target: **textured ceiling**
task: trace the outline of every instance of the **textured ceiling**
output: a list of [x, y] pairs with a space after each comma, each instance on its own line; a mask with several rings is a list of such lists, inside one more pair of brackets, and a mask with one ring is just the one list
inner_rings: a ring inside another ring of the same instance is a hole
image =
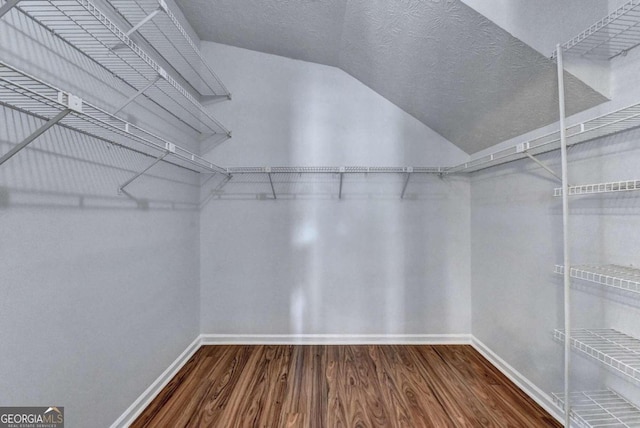
[[[557, 105], [555, 64], [478, 13], [458, 0], [177, 0], [180, 6], [202, 39], [303, 60], [338, 66], [409, 113], [468, 153], [473, 153], [557, 120]], [[571, 75], [567, 75], [567, 112], [571, 114], [604, 102], [605, 98]]]

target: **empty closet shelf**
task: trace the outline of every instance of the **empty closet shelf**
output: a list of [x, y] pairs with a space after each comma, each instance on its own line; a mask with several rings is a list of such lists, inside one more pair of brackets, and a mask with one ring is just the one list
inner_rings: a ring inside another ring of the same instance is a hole
[[[570, 277], [606, 286], [631, 292], [640, 293], [640, 270], [628, 267], [610, 264], [612, 265], [585, 265], [575, 266], [570, 269]], [[564, 266], [555, 265], [555, 273], [560, 274], [564, 274]]]
[[[614, 193], [640, 190], [640, 180], [626, 180], [624, 181], [620, 181], [603, 183], [599, 183], [579, 185], [569, 187], [569, 196], [605, 193]], [[558, 197], [562, 196], [563, 190], [562, 188], [556, 188], [554, 191], [554, 196]]]
[[[636, 104], [620, 109], [571, 126], [567, 127], [567, 145], [571, 146], [599, 138], [631, 130], [640, 127], [640, 104]], [[494, 166], [525, 158], [527, 154], [538, 155], [560, 149], [560, 132], [557, 131], [495, 152], [469, 161], [449, 169], [447, 173], [474, 172]]]
[[[575, 392], [570, 393], [569, 398], [572, 410], [571, 415], [572, 419], [582, 428], [609, 427], [640, 427], [640, 410], [632, 403], [612, 390], [603, 390], [601, 391]], [[554, 402], [560, 407], [564, 407], [564, 393], [553, 393]]]
[[208, 114], [196, 98], [183, 87], [140, 47], [135, 43], [95, 5], [87, 0], [21, 0], [16, 7], [29, 17], [50, 30], [91, 59], [99, 64], [135, 90], [131, 95], [142, 93], [189, 126], [201, 133], [210, 134], [229, 134], [228, 130], [219, 122]]
[[[581, 353], [615, 370], [626, 377], [636, 381], [640, 381], [640, 340], [637, 339], [612, 329], [578, 329], [571, 331], [571, 336], [570, 340], [572, 347]], [[564, 342], [566, 333], [562, 330], [554, 330], [554, 338], [559, 341]]]
[[65, 111], [69, 111], [67, 115], [59, 121], [58, 125], [122, 147], [156, 157], [166, 154], [166, 161], [199, 172], [215, 172], [226, 173], [226, 170], [163, 138], [125, 121], [72, 95], [0, 61], [0, 104], [44, 120], [49, 120]]
[[[562, 45], [563, 50], [566, 54], [600, 60], [608, 60], [626, 52], [640, 44], [640, 0], [631, 0]], [[552, 58], [557, 57], [557, 52], [553, 51]]]
[[132, 29], [144, 22], [137, 31], [181, 76], [188, 83], [200, 94], [206, 96], [229, 96], [229, 92], [223, 83], [206, 62], [197, 46], [171, 10], [163, 0], [108, 0], [111, 4], [130, 25]]

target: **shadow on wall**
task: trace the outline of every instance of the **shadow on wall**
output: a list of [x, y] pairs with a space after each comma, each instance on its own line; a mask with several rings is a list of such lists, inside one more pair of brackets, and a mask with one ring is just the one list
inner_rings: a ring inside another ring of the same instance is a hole
[[[57, 126], [52, 128], [10, 159], [0, 167], [0, 209], [33, 207], [69, 209], [130, 210], [198, 210], [197, 196], [199, 187], [196, 178], [196, 173], [176, 165], [164, 164], [156, 166], [119, 194], [119, 187], [155, 161], [154, 156], [125, 148]], [[0, 137], [0, 153], [4, 154], [41, 125], [43, 121], [3, 107], [0, 111], [2, 122], [7, 124]]]

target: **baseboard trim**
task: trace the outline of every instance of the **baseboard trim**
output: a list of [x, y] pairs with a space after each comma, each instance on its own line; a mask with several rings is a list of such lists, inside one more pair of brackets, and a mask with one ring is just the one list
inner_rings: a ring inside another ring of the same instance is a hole
[[182, 353], [136, 400], [111, 426], [111, 428], [122, 428], [130, 426], [134, 421], [188, 361], [201, 346], [201, 336], [198, 336]]
[[434, 334], [420, 335], [404, 334], [396, 335], [392, 334], [368, 335], [313, 334], [289, 335], [245, 335], [223, 334], [201, 334], [202, 345], [230, 345], [234, 344], [245, 345], [271, 344], [278, 345], [337, 345], [352, 344], [356, 345], [373, 344], [400, 344], [404, 345], [413, 344], [435, 345], [452, 344], [471, 344], [472, 335], [466, 334]]
[[552, 398], [504, 360], [473, 335], [471, 345], [492, 364], [524, 392], [559, 422], [564, 423], [564, 418], [555, 405]]

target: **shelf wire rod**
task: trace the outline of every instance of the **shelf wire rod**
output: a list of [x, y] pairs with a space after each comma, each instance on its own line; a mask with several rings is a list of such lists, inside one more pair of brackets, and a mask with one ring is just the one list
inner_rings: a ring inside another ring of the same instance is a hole
[[407, 172], [406, 178], [404, 184], [401, 195], [401, 199], [405, 199], [404, 198], [411, 176], [411, 172]]
[[343, 181], [344, 172], [340, 172], [340, 176], [339, 193], [339, 199], [343, 198], [342, 197]]
[[166, 151], [155, 160], [155, 161], [142, 171], [138, 173], [119, 187], [118, 192], [120, 194], [123, 192], [126, 187], [138, 178], [143, 175], [149, 170], [157, 164], [162, 161], [171, 153], [170, 151]]
[[[557, 53], [558, 92], [559, 110], [561, 153], [563, 197], [562, 201], [563, 223], [563, 250], [564, 266], [571, 266], [570, 258], [569, 237], [569, 194], [566, 127], [565, 122], [565, 98], [563, 52], [559, 43], [556, 47]], [[565, 396], [564, 409], [564, 423], [567, 428], [571, 426], [570, 379], [571, 335], [571, 311], [570, 298], [571, 284], [570, 269], [565, 269], [564, 276], [564, 327], [566, 336], [564, 346], [564, 392]]]
[[3, 4], [0, 8], [0, 18], [1, 18], [18, 4], [21, 0], [7, 0], [5, 4]]
[[125, 103], [114, 112], [111, 114], [115, 115], [125, 108], [127, 106], [146, 91], [153, 86], [162, 78], [160, 74], [157, 75], [157, 76], [144, 87], [139, 90], [125, 101]]
[[12, 149], [0, 158], [0, 165], [4, 164], [7, 161], [52, 127], [55, 125], [68, 115], [72, 110], [68, 108], [63, 110], [35, 131], [20, 143], [12, 148]]
[[548, 172], [559, 181], [562, 182], [562, 178], [557, 173], [547, 166], [545, 165], [539, 160], [534, 156], [529, 153], [529, 152], [525, 151], [524, 154], [533, 161], [541, 167]]
[[267, 174], [269, 179], [270, 185], [272, 190], [273, 198], [276, 199], [278, 199], [277, 198], [274, 186], [272, 179], [271, 172], [268, 172]]

